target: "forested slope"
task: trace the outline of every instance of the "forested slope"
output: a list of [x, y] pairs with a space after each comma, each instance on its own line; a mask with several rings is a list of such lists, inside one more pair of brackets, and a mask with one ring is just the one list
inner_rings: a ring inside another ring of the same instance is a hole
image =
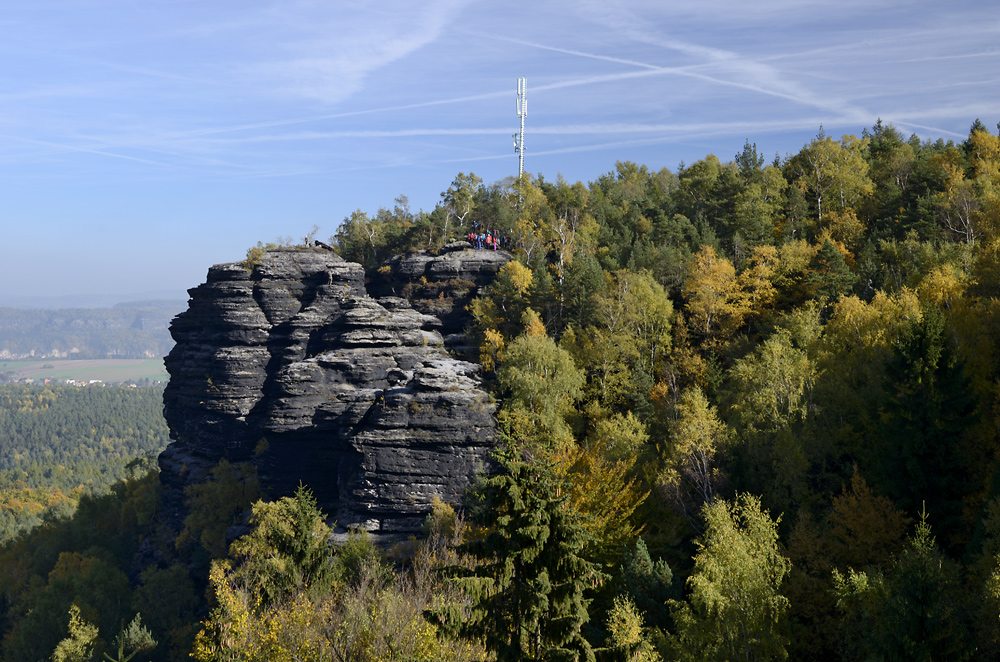
[[[798, 153], [769, 163], [750, 142], [730, 161], [710, 156], [671, 172], [625, 162], [588, 184], [531, 177], [488, 184], [460, 173], [432, 212], [411, 213], [404, 198], [374, 214], [353, 213], [330, 242], [344, 257], [364, 264], [371, 280], [394, 278], [384, 260], [401, 252], [437, 249], [472, 232], [507, 238], [516, 257], [472, 303], [474, 351], [498, 400], [505, 443], [496, 456], [498, 472], [482, 481], [456, 513], [438, 503], [425, 541], [398, 548], [388, 566], [361, 537], [354, 537], [331, 558], [321, 542], [328, 534], [306, 489], [292, 498], [254, 505], [251, 533], [227, 549], [225, 532], [259, 496], [247, 468], [219, 465], [212, 481], [188, 489], [189, 514], [179, 534], [154, 523], [150, 479], [128, 481], [98, 505], [87, 501], [76, 521], [48, 524], [4, 551], [3, 619], [5, 660], [45, 658], [66, 635], [71, 603], [100, 628], [98, 649], [110, 643], [118, 621], [142, 612], [160, 645], [149, 657], [178, 660], [193, 649], [197, 659], [588, 659], [781, 660], [997, 659], [1000, 655], [1000, 389], [1000, 140], [977, 121], [962, 144], [908, 139], [880, 122], [859, 136], [818, 136]], [[158, 551], [140, 574], [128, 573], [139, 535]], [[207, 583], [214, 601], [199, 611], [196, 596]]]
[[[570, 503], [592, 526], [592, 557], [616, 568], [626, 542], [640, 536], [683, 577], [684, 600], [670, 607], [666, 639], [703, 657], [724, 659], [738, 647], [758, 644], [730, 641], [739, 611], [719, 583], [739, 580], [731, 549], [712, 537], [734, 525], [750, 534], [755, 513], [774, 521], [778, 557], [756, 552], [771, 569], [772, 596], [754, 595], [771, 620], [752, 625], [772, 657], [785, 650], [799, 658], [919, 657], [924, 650], [995, 654], [998, 601], [990, 576], [997, 576], [998, 448], [998, 250], [1000, 246], [1000, 140], [977, 121], [962, 144], [908, 139], [880, 122], [859, 136], [818, 136], [798, 153], [769, 163], [749, 141], [729, 162], [710, 156], [672, 172], [623, 163], [588, 185], [535, 177], [486, 185], [460, 174], [433, 214], [408, 215], [403, 206], [348, 218], [335, 239], [344, 255], [368, 264], [374, 279], [384, 255], [482, 231], [512, 237], [518, 257], [472, 307], [481, 360], [503, 402], [502, 416], [520, 445], [540, 447], [569, 478]], [[963, 590], [977, 606], [961, 605]], [[771, 539], [758, 530], [756, 545]]]

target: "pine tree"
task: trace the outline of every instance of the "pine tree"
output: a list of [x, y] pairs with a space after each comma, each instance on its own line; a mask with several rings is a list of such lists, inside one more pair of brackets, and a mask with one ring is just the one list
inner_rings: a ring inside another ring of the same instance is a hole
[[553, 463], [544, 455], [532, 457], [524, 451], [509, 446], [495, 455], [500, 472], [484, 479], [479, 488], [480, 507], [472, 519], [486, 530], [485, 535], [462, 546], [462, 551], [480, 561], [472, 572], [452, 580], [464, 590], [473, 603], [471, 614], [463, 620], [458, 613], [438, 613], [434, 616], [447, 628], [482, 638], [501, 662], [527, 659], [594, 660], [593, 650], [580, 631], [589, 618], [585, 590], [600, 583], [604, 578], [597, 565], [580, 555], [587, 538], [577, 516], [566, 505]]
[[649, 625], [656, 627], [666, 627], [670, 621], [666, 602], [674, 596], [673, 584], [673, 574], [667, 562], [661, 559], [653, 561], [641, 536], [636, 541], [634, 548], [626, 550], [621, 567], [622, 583], [624, 589], [632, 599], [634, 606], [644, 614]]
[[330, 531], [311, 491], [301, 484], [293, 497], [285, 497], [274, 502], [257, 501], [254, 505], [251, 520], [255, 530], [233, 543], [230, 554], [241, 562], [237, 572], [258, 586], [266, 605], [281, 599], [298, 589], [321, 589], [328, 588], [333, 576], [332, 550], [329, 543]]
[[857, 276], [853, 273], [847, 265], [843, 255], [834, 246], [830, 240], [826, 239], [809, 266], [810, 272], [805, 281], [813, 291], [815, 296], [825, 302], [836, 300], [840, 295], [848, 293], [857, 280]]
[[964, 480], [973, 468], [963, 465], [962, 445], [964, 432], [972, 427], [978, 417], [978, 404], [946, 328], [944, 316], [933, 306], [923, 309], [922, 318], [903, 333], [887, 366], [885, 388], [890, 397], [881, 412], [881, 425], [871, 449], [872, 461], [884, 492], [903, 510], [913, 512], [925, 502], [938, 531], [951, 545], [956, 526], [961, 524], [962, 499], [970, 488]]
[[967, 596], [963, 595], [959, 566], [940, 551], [927, 523], [925, 513], [907, 547], [897, 559], [888, 574], [850, 570], [845, 577], [834, 569], [834, 582], [838, 608], [843, 615], [840, 630], [842, 660], [913, 660], [920, 661], [969, 659], [972, 654], [967, 643]]

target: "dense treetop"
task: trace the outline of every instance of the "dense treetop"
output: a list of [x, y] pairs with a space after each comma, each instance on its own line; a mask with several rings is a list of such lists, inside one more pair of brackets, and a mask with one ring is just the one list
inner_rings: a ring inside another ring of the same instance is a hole
[[0, 538], [7, 540], [19, 531], [38, 523], [47, 510], [71, 511], [82, 494], [103, 493], [114, 483], [134, 473], [143, 474], [170, 440], [162, 412], [162, 388], [43, 386], [0, 384]]
[[[945, 650], [959, 640], [982, 651], [996, 651], [996, 613], [943, 612], [933, 626], [914, 624], [914, 641], [890, 643], [869, 631], [864, 640], [847, 642], [866, 617], [856, 611], [887, 591], [885, 600], [924, 598], [892, 595], [916, 571], [943, 591], [954, 581], [946, 562], [930, 577], [927, 558], [977, 564], [974, 582], [966, 587], [996, 605], [983, 579], [998, 568], [982, 519], [997, 503], [1000, 358], [994, 329], [1000, 328], [1000, 139], [975, 122], [965, 142], [923, 142], [880, 122], [858, 135], [834, 138], [821, 129], [815, 139], [784, 159], [767, 160], [750, 141], [730, 160], [709, 156], [676, 170], [658, 172], [625, 161], [587, 185], [532, 176], [489, 184], [460, 173], [433, 212], [412, 213], [402, 198], [371, 216], [359, 211], [347, 218], [332, 242], [345, 258], [360, 261], [373, 275], [389, 254], [417, 250], [433, 251], [472, 232], [510, 237], [515, 260], [470, 306], [479, 359], [503, 404], [500, 418], [523, 443], [538, 445], [559, 461], [574, 497], [568, 503], [587, 519], [598, 517], [599, 500], [585, 498], [597, 489], [591, 477], [621, 471], [623, 509], [628, 499], [629, 516], [592, 533], [606, 554], [608, 539], [633, 539], [638, 534], [687, 576], [690, 606], [675, 609], [659, 651], [671, 651], [670, 641], [719, 646], [721, 660], [735, 644], [705, 632], [719, 628], [725, 609], [699, 596], [705, 585], [695, 579], [725, 512], [769, 513], [782, 546], [780, 586], [788, 609], [769, 608], [775, 623], [757, 632], [766, 656], [837, 657], [838, 646], [847, 660], [905, 650]], [[928, 633], [918, 628], [960, 628], [962, 634]], [[603, 560], [613, 568], [623, 548]]]

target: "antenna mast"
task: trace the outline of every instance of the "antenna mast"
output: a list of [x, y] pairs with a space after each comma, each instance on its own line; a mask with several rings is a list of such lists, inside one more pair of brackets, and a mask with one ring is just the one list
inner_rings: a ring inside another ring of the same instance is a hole
[[527, 113], [526, 92], [526, 78], [521, 76], [518, 80], [517, 91], [516, 110], [520, 120], [520, 132], [514, 134], [514, 142], [515, 151], [519, 156], [519, 178], [523, 176], [524, 168], [524, 132], [525, 118]]

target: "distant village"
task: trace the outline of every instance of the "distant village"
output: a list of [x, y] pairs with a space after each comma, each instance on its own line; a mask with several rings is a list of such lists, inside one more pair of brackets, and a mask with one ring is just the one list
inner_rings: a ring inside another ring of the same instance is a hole
[[163, 387], [167, 384], [165, 380], [151, 379], [146, 378], [120, 381], [107, 381], [96, 379], [74, 379], [70, 378], [62, 379], [48, 377], [40, 378], [27, 377], [19, 374], [15, 371], [9, 372], [0, 372], [0, 384], [51, 385], [59, 385], [81, 387], [98, 387], [111, 386], [137, 388], [144, 387]]
[[[33, 349], [22, 352], [14, 352], [6, 348], [0, 349], [0, 360], [14, 361], [27, 360], [60, 359], [73, 359], [80, 358], [82, 350], [74, 346], [69, 350], [63, 351], [57, 348], [50, 349], [43, 352]], [[100, 354], [109, 358], [157, 358], [164, 354], [158, 350], [148, 349], [140, 352], [132, 351], [124, 351], [120, 352], [112, 351]]]

